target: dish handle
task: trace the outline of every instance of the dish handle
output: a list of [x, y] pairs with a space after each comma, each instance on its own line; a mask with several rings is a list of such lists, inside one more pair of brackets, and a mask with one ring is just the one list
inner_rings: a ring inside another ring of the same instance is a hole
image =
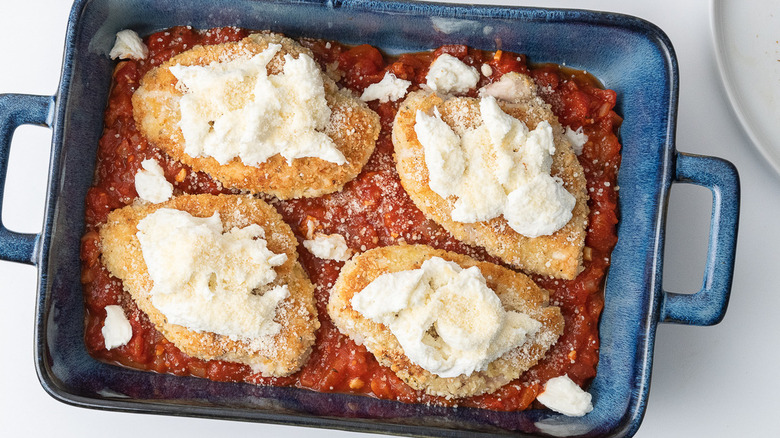
[[54, 105], [54, 97], [46, 96], [11, 94], [0, 94], [0, 260], [4, 260], [30, 264], [36, 264], [36, 248], [41, 234], [18, 233], [8, 230], [2, 222], [2, 213], [3, 199], [11, 142], [15, 129], [24, 124], [30, 124], [51, 127], [51, 116]]
[[677, 154], [674, 182], [695, 184], [710, 189], [713, 199], [708, 248], [702, 289], [695, 294], [681, 294], [663, 291], [660, 310], [660, 321], [702, 326], [718, 324], [722, 319], [727, 307], [732, 283], [738, 227], [740, 198], [740, 186], [738, 172], [733, 164], [720, 158], [680, 153]]

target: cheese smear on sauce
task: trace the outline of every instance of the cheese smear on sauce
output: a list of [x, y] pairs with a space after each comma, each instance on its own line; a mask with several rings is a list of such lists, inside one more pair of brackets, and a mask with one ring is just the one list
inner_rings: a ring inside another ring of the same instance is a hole
[[181, 119], [179, 125], [185, 140], [185, 153], [193, 157], [212, 157], [223, 165], [237, 158], [249, 166], [257, 166], [278, 153], [289, 162], [296, 158], [315, 157], [340, 165], [345, 164], [346, 159], [330, 137], [323, 132], [330, 121], [331, 111], [327, 104], [321, 69], [310, 56], [301, 53], [296, 59], [288, 54], [284, 56], [284, 67], [280, 74], [268, 75], [266, 67], [281, 48], [279, 44], [270, 44], [266, 50], [249, 58], [240, 58], [225, 62], [214, 62], [205, 66], [172, 65], [169, 70], [179, 81], [177, 87], [184, 93], [180, 101]]
[[592, 397], [590, 393], [586, 392], [570, 379], [567, 375], [563, 375], [551, 379], [546, 382], [543, 392], [536, 397], [538, 401], [554, 411], [570, 416], [580, 417], [592, 411], [593, 407], [591, 401]]
[[577, 156], [581, 155], [583, 148], [585, 144], [588, 140], [588, 136], [586, 135], [581, 127], [574, 131], [571, 127], [567, 126], [565, 129], [565, 135], [572, 145], [574, 151]]
[[352, 255], [352, 251], [347, 245], [346, 240], [342, 235], [337, 234], [326, 235], [318, 232], [313, 239], [308, 239], [303, 241], [303, 246], [315, 256], [322, 259], [328, 260], [345, 261], [350, 259]]
[[404, 97], [408, 88], [412, 85], [411, 81], [400, 79], [388, 71], [380, 82], [372, 84], [365, 88], [360, 98], [364, 101], [378, 100], [381, 104], [390, 101], [396, 101]]
[[108, 55], [112, 59], [129, 59], [140, 60], [145, 59], [148, 55], [148, 49], [136, 32], [135, 31], [128, 29], [117, 32], [115, 43]]
[[451, 55], [447, 54], [442, 54], [433, 61], [426, 76], [426, 85], [436, 92], [445, 93], [463, 93], [476, 86], [480, 77], [476, 69], [468, 65]]
[[142, 168], [135, 174], [135, 188], [140, 198], [145, 201], [153, 203], [159, 203], [170, 199], [173, 193], [173, 185], [166, 180], [163, 169], [157, 161], [153, 159], [147, 159], [141, 162]]
[[110, 350], [127, 344], [132, 338], [133, 331], [130, 323], [126, 316], [122, 307], [118, 305], [109, 305], [105, 307], [106, 317], [104, 324], [101, 330], [104, 340], [105, 349]]
[[263, 228], [256, 224], [225, 231], [218, 213], [206, 218], [195, 217], [183, 211], [162, 207], [139, 222], [137, 237], [141, 245], [143, 257], [153, 284], [150, 294], [152, 303], [170, 322], [199, 332], [207, 331], [238, 339], [253, 339], [278, 333], [282, 326], [273, 320], [280, 302], [289, 296], [287, 285], [269, 287], [276, 277], [274, 267], [282, 265], [287, 259], [287, 254], [276, 254], [268, 249]]
[[464, 269], [457, 264], [434, 256], [422, 264], [421, 268], [380, 275], [361, 291], [353, 296], [351, 303], [353, 308], [367, 318], [388, 327], [394, 335], [410, 360], [429, 372], [447, 378], [485, 370], [490, 363], [523, 343], [541, 328], [541, 323], [520, 312], [505, 310], [495, 292], [489, 288], [478, 266]]
[[567, 224], [571, 218], [576, 199], [563, 186], [563, 181], [551, 175], [552, 157], [555, 151], [552, 128], [547, 121], [540, 122], [534, 130], [529, 130], [524, 123], [505, 113], [492, 96], [483, 96], [479, 102], [482, 124], [459, 135], [444, 121], [435, 107], [433, 116], [418, 110], [414, 129], [423, 148], [430, 181], [430, 188], [444, 198], [457, 197], [451, 215], [453, 220], [464, 223], [480, 222], [503, 216], [511, 228], [524, 236], [533, 237], [552, 234]]

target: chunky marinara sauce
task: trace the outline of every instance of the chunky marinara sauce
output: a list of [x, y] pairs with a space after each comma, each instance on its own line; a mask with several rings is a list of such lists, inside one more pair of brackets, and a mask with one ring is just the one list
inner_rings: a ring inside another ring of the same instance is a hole
[[[184, 354], [160, 334], [101, 263], [97, 230], [111, 210], [130, 204], [136, 197], [134, 177], [144, 159], [156, 158], [179, 193], [230, 193], [209, 177], [169, 158], [137, 132], [132, 113], [131, 98], [145, 72], [192, 46], [241, 40], [250, 32], [233, 27], [199, 31], [181, 26], [148, 36], [149, 57], [141, 61], [123, 61], [117, 65], [105, 115], [104, 132], [99, 143], [95, 180], [86, 197], [86, 228], [81, 250], [86, 311], [86, 345], [92, 355], [101, 360], [152, 371], [203, 377], [215, 380], [302, 387], [324, 392], [349, 392], [408, 402], [423, 402], [447, 405], [455, 403], [411, 389], [390, 370], [379, 365], [372, 354], [340, 333], [329, 320], [326, 308], [329, 291], [344, 263], [317, 259], [299, 244], [300, 259], [313, 284], [321, 324], [310, 359], [300, 371], [285, 378], [265, 378], [252, 372], [248, 366], [220, 361], [203, 361]], [[602, 88], [587, 74], [553, 65], [529, 65], [524, 56], [502, 51], [486, 52], [459, 45], [443, 46], [434, 52], [406, 54], [390, 59], [370, 45], [347, 47], [332, 41], [301, 39], [301, 43], [311, 49], [324, 70], [338, 68], [340, 85], [359, 93], [370, 84], [379, 81], [387, 71], [412, 82], [411, 92], [425, 82], [428, 65], [439, 53], [448, 53], [477, 68], [487, 63], [491, 76], [481, 78], [479, 86], [498, 80], [505, 73], [514, 71], [531, 75], [562, 124], [576, 130], [581, 127], [589, 138], [579, 158], [588, 182], [590, 214], [585, 253], [585, 270], [573, 281], [536, 277], [536, 281], [551, 292], [551, 303], [560, 307], [566, 322], [564, 334], [538, 365], [494, 393], [456, 401], [460, 405], [507, 411], [527, 409], [548, 379], [565, 374], [582, 386], [595, 376], [599, 350], [598, 321], [603, 304], [602, 286], [616, 240], [617, 208], [616, 180], [620, 159], [617, 131], [622, 119], [614, 112], [616, 93]], [[402, 242], [425, 244], [497, 263], [484, 250], [461, 243], [419, 211], [400, 185], [392, 157], [391, 127], [399, 102], [380, 103], [373, 101], [368, 105], [380, 115], [382, 128], [375, 152], [361, 174], [340, 192], [322, 197], [283, 201], [270, 199], [301, 242], [311, 229], [328, 234], [340, 233], [355, 252]], [[106, 351], [101, 331], [107, 305], [121, 304], [134, 330], [129, 344]]]

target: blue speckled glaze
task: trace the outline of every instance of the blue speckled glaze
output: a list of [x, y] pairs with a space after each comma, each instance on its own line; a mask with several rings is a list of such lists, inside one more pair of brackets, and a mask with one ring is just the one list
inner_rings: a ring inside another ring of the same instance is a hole
[[[6, 173], [7, 169], [10, 150], [10, 143], [14, 132], [17, 127], [26, 124], [31, 124], [45, 126], [51, 126], [50, 110], [53, 106], [53, 98], [49, 96], [37, 96], [5, 94], [0, 96], [0, 219], [2, 215], [2, 208]], [[33, 263], [37, 261], [36, 248], [40, 240], [39, 236], [35, 234], [25, 234], [13, 232], [7, 229], [0, 220], [0, 258], [7, 260], [24, 263]]]
[[[669, 39], [654, 25], [633, 17], [589, 11], [457, 6], [403, 2], [290, 0], [266, 1], [237, 0], [217, 2], [204, 0], [164, 0], [76, 0], [70, 16], [61, 83], [56, 97], [0, 95], [0, 195], [4, 181], [11, 136], [16, 126], [27, 123], [46, 124], [53, 128], [52, 159], [45, 223], [41, 236], [10, 233], [0, 223], [0, 259], [37, 264], [40, 272], [36, 335], [37, 372], [45, 389], [60, 401], [80, 406], [129, 411], [258, 421], [398, 434], [453, 437], [492, 436], [512, 434], [597, 437], [633, 436], [641, 422], [649, 386], [655, 329], [659, 320], [708, 326], [723, 318], [731, 285], [739, 208], [739, 184], [736, 169], [724, 160], [676, 153], [674, 142], [678, 82], [676, 61]], [[107, 57], [117, 31], [130, 27], [142, 34], [176, 25], [191, 25], [198, 28], [231, 25], [358, 43], [372, 43], [389, 53], [426, 50], [447, 43], [461, 43], [485, 50], [503, 49], [527, 54], [533, 62], [554, 62], [589, 71], [620, 96], [617, 111], [626, 119], [621, 129], [623, 159], [619, 177], [621, 219], [612, 267], [607, 277], [605, 306], [600, 325], [601, 347], [598, 374], [591, 387], [595, 410], [579, 419], [540, 410], [514, 413], [410, 405], [364, 397], [222, 382], [130, 370], [97, 362], [87, 354], [83, 338], [84, 313], [80, 280], [79, 244], [84, 228], [84, 198], [91, 181], [113, 64]], [[713, 211], [708, 258], [701, 292], [690, 296], [665, 293], [661, 288], [664, 223], [669, 187], [676, 182], [695, 183], [713, 190]]]

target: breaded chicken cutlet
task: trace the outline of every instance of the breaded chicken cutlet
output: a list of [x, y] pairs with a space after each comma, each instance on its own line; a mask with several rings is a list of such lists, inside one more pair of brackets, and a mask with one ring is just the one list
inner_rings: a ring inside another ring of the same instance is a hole
[[[328, 307], [328, 313], [338, 329], [359, 344], [363, 344], [377, 359], [381, 365], [388, 367], [411, 387], [429, 394], [449, 398], [459, 398], [493, 392], [518, 377], [540, 360], [563, 332], [564, 321], [559, 308], [548, 305], [549, 294], [525, 275], [491, 263], [481, 262], [464, 255], [437, 249], [424, 245], [399, 245], [373, 249], [351, 259], [342, 269], [339, 277], [331, 291]], [[351, 300], [374, 280], [383, 274], [421, 268], [424, 261], [437, 257], [454, 262], [463, 268], [477, 266], [487, 280], [487, 286], [495, 292], [505, 310], [522, 312], [541, 323], [541, 328], [527, 339], [525, 343], [507, 352], [489, 364], [485, 370], [455, 377], [441, 377], [422, 368], [408, 358], [398, 340], [387, 326], [370, 320], [354, 309]]]
[[524, 236], [512, 229], [504, 217], [500, 216], [487, 221], [465, 223], [452, 220], [452, 213], [456, 199], [453, 195], [445, 199], [431, 189], [429, 172], [425, 160], [425, 153], [415, 131], [415, 121], [417, 110], [430, 114], [437, 107], [443, 121], [461, 136], [464, 132], [481, 124], [479, 99], [464, 97], [443, 97], [431, 92], [419, 91], [410, 94], [400, 106], [394, 122], [393, 137], [396, 164], [402, 185], [416, 205], [426, 216], [441, 225], [458, 239], [467, 243], [482, 246], [491, 254], [524, 271], [557, 278], [572, 279], [582, 270], [582, 261], [588, 213], [586, 183], [584, 172], [560, 124], [548, 105], [535, 95], [529, 94], [513, 102], [499, 101], [500, 108], [511, 116], [523, 122], [531, 129], [544, 120], [549, 121], [553, 129], [555, 152], [552, 158], [551, 176], [562, 179], [564, 188], [575, 197], [576, 202], [569, 222], [562, 228], [552, 234], [532, 238]]
[[[112, 211], [99, 231], [103, 263], [112, 275], [122, 280], [125, 289], [162, 335], [186, 354], [204, 360], [222, 360], [246, 364], [266, 376], [286, 376], [300, 369], [307, 359], [315, 339], [315, 332], [320, 326], [313, 296], [314, 287], [297, 259], [297, 241], [291, 230], [274, 208], [261, 200], [246, 196], [232, 195], [204, 195], [181, 195], [161, 204], [136, 204]], [[286, 254], [286, 262], [274, 268], [277, 277], [265, 289], [286, 284], [290, 294], [277, 305], [274, 321], [281, 325], [281, 330], [274, 335], [251, 339], [237, 339], [206, 331], [195, 331], [180, 325], [169, 323], [165, 315], [152, 304], [151, 292], [153, 284], [137, 234], [139, 222], [162, 207], [183, 211], [197, 217], [209, 217], [218, 212], [225, 229], [242, 228], [255, 223], [263, 229], [268, 249], [276, 254]]]
[[327, 104], [332, 112], [324, 131], [347, 161], [341, 165], [315, 157], [294, 158], [290, 163], [279, 153], [256, 165], [248, 165], [238, 158], [223, 164], [210, 156], [190, 156], [185, 151], [185, 138], [179, 125], [181, 118], [180, 102], [184, 93], [170, 67], [175, 66], [204, 66], [253, 56], [262, 52], [273, 44], [282, 46], [267, 65], [267, 73], [272, 76], [283, 71], [285, 54], [298, 58], [302, 53], [311, 56], [311, 51], [291, 39], [270, 32], [252, 35], [238, 42], [195, 47], [172, 58], [146, 74], [132, 98], [134, 119], [139, 130], [149, 141], [172, 157], [199, 171], [203, 171], [229, 188], [245, 190], [255, 193], [267, 193], [282, 199], [318, 196], [338, 191], [358, 174], [373, 152], [380, 129], [379, 117], [365, 103], [338, 87], [332, 79], [322, 74]]

